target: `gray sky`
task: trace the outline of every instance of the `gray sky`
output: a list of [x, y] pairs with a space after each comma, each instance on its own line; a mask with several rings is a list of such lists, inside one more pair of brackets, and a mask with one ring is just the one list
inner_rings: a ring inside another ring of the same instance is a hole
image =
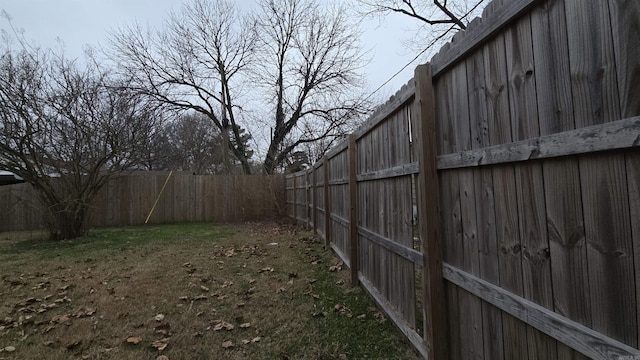
[[[38, 45], [45, 47], [56, 47], [58, 38], [64, 42], [66, 54], [71, 57], [79, 57], [87, 43], [92, 46], [104, 44], [109, 31], [123, 25], [136, 21], [143, 25], [160, 27], [167, 13], [172, 9], [178, 9], [182, 1], [174, 0], [0, 0], [0, 8], [8, 12], [15, 27], [24, 29], [26, 39], [32, 40]], [[395, 15], [387, 17], [383, 23], [374, 19], [366, 22], [362, 41], [363, 47], [370, 50], [371, 62], [364, 70], [370, 92], [376, 89], [414, 57], [415, 53], [404, 48], [402, 42], [407, 40], [412, 34], [408, 26], [417, 26], [413, 20], [403, 16]], [[377, 95], [387, 97], [394, 93], [413, 76], [413, 70], [421, 60], [411, 65], [381, 90]], [[237, 0], [241, 6], [251, 6], [255, 0]], [[0, 28], [8, 29], [6, 20], [0, 17]]]

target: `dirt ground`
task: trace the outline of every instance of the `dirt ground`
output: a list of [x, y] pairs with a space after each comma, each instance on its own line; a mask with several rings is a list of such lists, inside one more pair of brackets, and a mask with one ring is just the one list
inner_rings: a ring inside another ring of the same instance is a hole
[[251, 223], [236, 225], [220, 225], [198, 223], [94, 230], [85, 238], [55, 243], [47, 241], [38, 233], [0, 233], [0, 359], [359, 359], [364, 358], [417, 359], [415, 353], [364, 292], [348, 283], [348, 275], [340, 261], [309, 232], [273, 223]]

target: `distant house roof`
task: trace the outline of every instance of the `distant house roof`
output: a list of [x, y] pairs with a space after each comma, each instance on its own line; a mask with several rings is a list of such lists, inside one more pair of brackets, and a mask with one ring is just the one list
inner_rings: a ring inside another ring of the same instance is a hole
[[0, 170], [0, 186], [20, 183], [24, 183], [25, 181], [20, 177], [10, 172]]

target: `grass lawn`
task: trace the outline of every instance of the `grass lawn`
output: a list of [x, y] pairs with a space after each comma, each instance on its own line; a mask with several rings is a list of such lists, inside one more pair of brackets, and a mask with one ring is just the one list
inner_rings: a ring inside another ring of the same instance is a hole
[[253, 223], [234, 225], [197, 223], [93, 230], [88, 236], [71, 241], [53, 242], [39, 239], [38, 233], [0, 233], [0, 359], [345, 359], [418, 359], [414, 351], [359, 287], [350, 288], [347, 268], [339, 270], [339, 260], [310, 233], [271, 223]]

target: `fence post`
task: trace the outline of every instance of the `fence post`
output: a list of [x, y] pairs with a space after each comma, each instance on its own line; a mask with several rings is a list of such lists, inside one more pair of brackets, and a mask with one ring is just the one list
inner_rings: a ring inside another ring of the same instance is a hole
[[358, 209], [357, 194], [356, 161], [356, 139], [354, 134], [350, 134], [349, 137], [348, 151], [349, 171], [349, 199], [350, 207], [349, 228], [350, 250], [350, 256], [351, 286], [356, 286], [358, 282], [358, 237], [357, 228], [358, 224], [357, 213]]
[[326, 154], [323, 158], [323, 182], [324, 198], [325, 220], [325, 247], [329, 249], [330, 243], [330, 212], [329, 179], [329, 163]]
[[424, 339], [429, 352], [434, 359], [448, 359], [447, 336], [448, 332], [446, 307], [444, 289], [444, 280], [442, 274], [442, 249], [440, 235], [438, 179], [436, 160], [437, 155], [434, 100], [431, 64], [422, 64], [415, 69], [414, 77], [416, 84], [415, 100], [418, 107], [417, 112], [415, 148], [419, 166], [419, 174], [417, 183], [419, 224], [419, 231], [423, 247], [422, 251], [424, 264], [423, 271], [424, 325]]

